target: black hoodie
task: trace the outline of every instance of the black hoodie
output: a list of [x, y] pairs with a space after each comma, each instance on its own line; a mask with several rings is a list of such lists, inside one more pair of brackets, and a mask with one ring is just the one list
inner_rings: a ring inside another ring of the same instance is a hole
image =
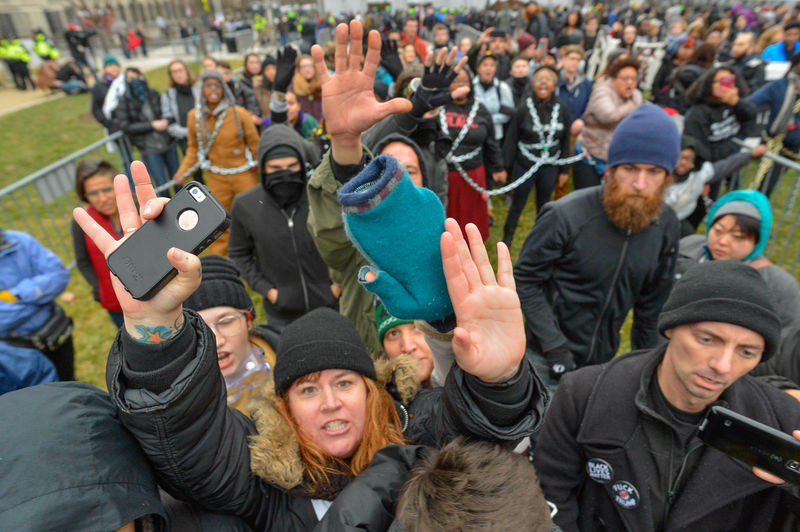
[[270, 175], [263, 172], [264, 163], [267, 152], [277, 146], [288, 146], [297, 152], [303, 169], [307, 160], [306, 143], [292, 128], [284, 124], [275, 124], [263, 132], [258, 147], [259, 173], [262, 185], [236, 196], [232, 208], [232, 222], [228, 251], [250, 287], [264, 296], [272, 287], [278, 290], [278, 299], [274, 305], [264, 298], [266, 313], [290, 321], [315, 308], [324, 306], [336, 308], [336, 301], [331, 292], [327, 267], [321, 258], [307, 229], [308, 201], [305, 188], [296, 202], [282, 208], [266, 189]]

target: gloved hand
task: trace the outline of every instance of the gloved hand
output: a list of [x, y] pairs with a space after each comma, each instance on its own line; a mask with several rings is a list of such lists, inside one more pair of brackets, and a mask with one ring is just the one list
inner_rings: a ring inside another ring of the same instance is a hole
[[395, 81], [398, 77], [402, 72], [404, 68], [400, 59], [396, 42], [391, 40], [385, 39], [382, 44], [380, 52], [380, 65], [384, 67]]
[[[442, 267], [440, 239], [444, 229], [444, 211], [441, 203], [431, 190], [414, 186], [405, 169], [394, 157], [383, 155], [376, 158], [359, 174], [342, 187], [337, 194], [342, 207], [345, 226], [348, 236], [374, 267], [363, 267], [359, 273], [359, 282], [368, 290], [379, 296], [390, 314], [401, 319], [419, 319], [431, 321], [444, 318], [453, 312]], [[368, 282], [364, 276], [370, 271], [377, 276]]]
[[5, 302], [11, 303], [15, 303], [19, 301], [18, 300], [17, 297], [12, 294], [9, 290], [2, 290], [4, 291], [0, 291], [0, 301]]
[[273, 86], [273, 90], [284, 93], [287, 91], [292, 82], [296, 65], [297, 51], [291, 46], [286, 45], [283, 49], [278, 51], [276, 63], [276, 72]]
[[420, 118], [427, 112], [437, 107], [448, 104], [453, 100], [449, 88], [457, 73], [456, 69], [445, 61], [445, 55], [440, 53], [435, 64], [426, 67], [420, 85], [410, 98], [413, 105], [410, 115]]
[[544, 353], [550, 370], [550, 377], [557, 381], [567, 372], [574, 370], [576, 366], [573, 356], [566, 347], [560, 347]]

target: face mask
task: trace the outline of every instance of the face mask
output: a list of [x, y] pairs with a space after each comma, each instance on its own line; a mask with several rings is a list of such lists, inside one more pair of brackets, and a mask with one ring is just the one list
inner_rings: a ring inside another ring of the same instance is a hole
[[131, 96], [138, 101], [143, 102], [148, 92], [148, 86], [146, 80], [139, 78], [134, 78], [129, 83], [129, 88], [131, 92]]
[[303, 171], [294, 171], [286, 169], [273, 172], [266, 174], [265, 179], [265, 189], [282, 209], [295, 203], [300, 199], [306, 183]]

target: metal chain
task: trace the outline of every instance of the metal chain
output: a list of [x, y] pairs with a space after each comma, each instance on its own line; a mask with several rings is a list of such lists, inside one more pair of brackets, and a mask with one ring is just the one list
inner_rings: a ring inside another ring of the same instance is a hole
[[[497, 189], [488, 190], [476, 183], [466, 172], [460, 163], [472, 158], [480, 153], [480, 147], [466, 154], [454, 157], [453, 153], [465, 136], [477, 113], [478, 102], [476, 101], [469, 113], [467, 121], [452, 144], [451, 150], [446, 157], [447, 161], [453, 165], [467, 184], [485, 198], [504, 194], [517, 188], [523, 184], [535, 174], [541, 166], [548, 164], [557, 165], [566, 165], [584, 159], [589, 155], [586, 151], [568, 158], [560, 159], [560, 150], [553, 156], [547, 155], [547, 147], [553, 138], [560, 108], [557, 102], [551, 115], [550, 132], [543, 145], [542, 157], [537, 157], [529, 150], [537, 146], [530, 144], [518, 143], [518, 146], [525, 157], [534, 164], [521, 176], [515, 181]], [[529, 97], [527, 101], [535, 129], [539, 134], [540, 138], [544, 138], [544, 129], [537, 114], [532, 106], [532, 102]], [[440, 121], [443, 132], [449, 135], [443, 106], [440, 110]]]
[[221, 128], [228, 111], [230, 107], [225, 108], [217, 119], [214, 130], [206, 145], [204, 144], [201, 134], [200, 121], [204, 120], [200, 106], [196, 106], [196, 133], [198, 146], [197, 153], [198, 161], [182, 175], [188, 179], [199, 168], [221, 175], [232, 175], [241, 173], [249, 170], [257, 166], [256, 162], [252, 159], [252, 154], [244, 138], [243, 139], [246, 161], [245, 165], [233, 168], [223, 168], [212, 165], [207, 156]]

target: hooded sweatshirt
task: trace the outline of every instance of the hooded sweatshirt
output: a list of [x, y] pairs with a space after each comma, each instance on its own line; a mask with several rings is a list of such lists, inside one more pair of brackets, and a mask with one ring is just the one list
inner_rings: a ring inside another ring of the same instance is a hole
[[[278, 290], [278, 299], [274, 305], [265, 298], [264, 303], [268, 316], [272, 314], [291, 321], [315, 308], [324, 306], [336, 308], [336, 301], [330, 290], [331, 283], [326, 265], [321, 258], [307, 229], [308, 203], [305, 188], [306, 181], [305, 168], [306, 155], [303, 139], [290, 127], [284, 124], [275, 124], [264, 132], [258, 144], [259, 174], [261, 185], [237, 196], [233, 203], [231, 232], [228, 251], [250, 287], [264, 296], [272, 287]], [[267, 152], [278, 146], [285, 146], [295, 151], [301, 163], [300, 181], [296, 198], [287, 202], [280, 197], [291, 196], [292, 180], [296, 177], [284, 172], [266, 174], [263, 170]], [[278, 185], [276, 179], [281, 179], [284, 185]]]

